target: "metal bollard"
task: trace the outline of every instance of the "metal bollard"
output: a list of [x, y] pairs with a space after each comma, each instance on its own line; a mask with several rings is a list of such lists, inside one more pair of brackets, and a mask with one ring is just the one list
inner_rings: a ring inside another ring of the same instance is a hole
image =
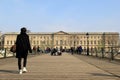
[[101, 48], [102, 54], [102, 58], [104, 58], [104, 50], [105, 49]]
[[111, 60], [114, 60], [113, 48], [111, 46]]
[[4, 58], [6, 58], [6, 47], [5, 49]]

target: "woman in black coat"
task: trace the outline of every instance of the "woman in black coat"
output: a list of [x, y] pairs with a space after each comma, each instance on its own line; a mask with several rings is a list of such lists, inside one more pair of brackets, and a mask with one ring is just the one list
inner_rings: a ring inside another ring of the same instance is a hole
[[[21, 32], [18, 36], [17, 34], [16, 45], [16, 58], [18, 58], [18, 64], [19, 74], [22, 74], [22, 72], [27, 72], [26, 66], [27, 60], [28, 50], [31, 54], [32, 52], [30, 44], [29, 37], [26, 33], [27, 29], [26, 31], [26, 28], [21, 28]], [[22, 71], [21, 65], [22, 57], [23, 59], [23, 69]]]

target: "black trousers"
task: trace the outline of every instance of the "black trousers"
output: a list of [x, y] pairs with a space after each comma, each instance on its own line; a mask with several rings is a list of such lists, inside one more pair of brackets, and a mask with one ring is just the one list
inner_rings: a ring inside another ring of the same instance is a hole
[[19, 58], [18, 59], [18, 67], [19, 71], [21, 69], [21, 65], [22, 63], [21, 64], [22, 60], [23, 59], [23, 67], [26, 67], [27, 61], [27, 57], [24, 58]]

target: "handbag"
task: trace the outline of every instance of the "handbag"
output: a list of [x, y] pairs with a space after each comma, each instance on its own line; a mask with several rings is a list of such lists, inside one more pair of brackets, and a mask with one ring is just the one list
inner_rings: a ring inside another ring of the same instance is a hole
[[11, 52], [15, 53], [16, 51], [16, 44], [14, 44], [10, 49]]

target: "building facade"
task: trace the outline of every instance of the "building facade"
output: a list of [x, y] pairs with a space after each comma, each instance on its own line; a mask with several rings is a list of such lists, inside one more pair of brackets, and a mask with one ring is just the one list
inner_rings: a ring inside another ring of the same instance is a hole
[[2, 46], [2, 33], [0, 31], [0, 49]]
[[[34, 46], [38, 46], [43, 49], [44, 49], [48, 47], [52, 48], [55, 47], [61, 48], [65, 49], [65, 48], [69, 49], [69, 48], [73, 47], [77, 48], [78, 46], [82, 46], [83, 49], [86, 49], [88, 45], [90, 49], [93, 48], [109, 47], [114, 46], [118, 46], [119, 42], [119, 33], [117, 32], [87, 32], [89, 33], [83, 32], [68, 32], [61, 31], [57, 32], [52, 32], [48, 33], [46, 32], [42, 33], [38, 33], [30, 32], [28, 33], [30, 40], [30, 42], [33, 49]], [[3, 48], [9, 48], [13, 45], [15, 44], [16, 38], [19, 33], [11, 32], [9, 33], [7, 33], [3, 34], [1, 42], [2, 42], [1, 44]]]

